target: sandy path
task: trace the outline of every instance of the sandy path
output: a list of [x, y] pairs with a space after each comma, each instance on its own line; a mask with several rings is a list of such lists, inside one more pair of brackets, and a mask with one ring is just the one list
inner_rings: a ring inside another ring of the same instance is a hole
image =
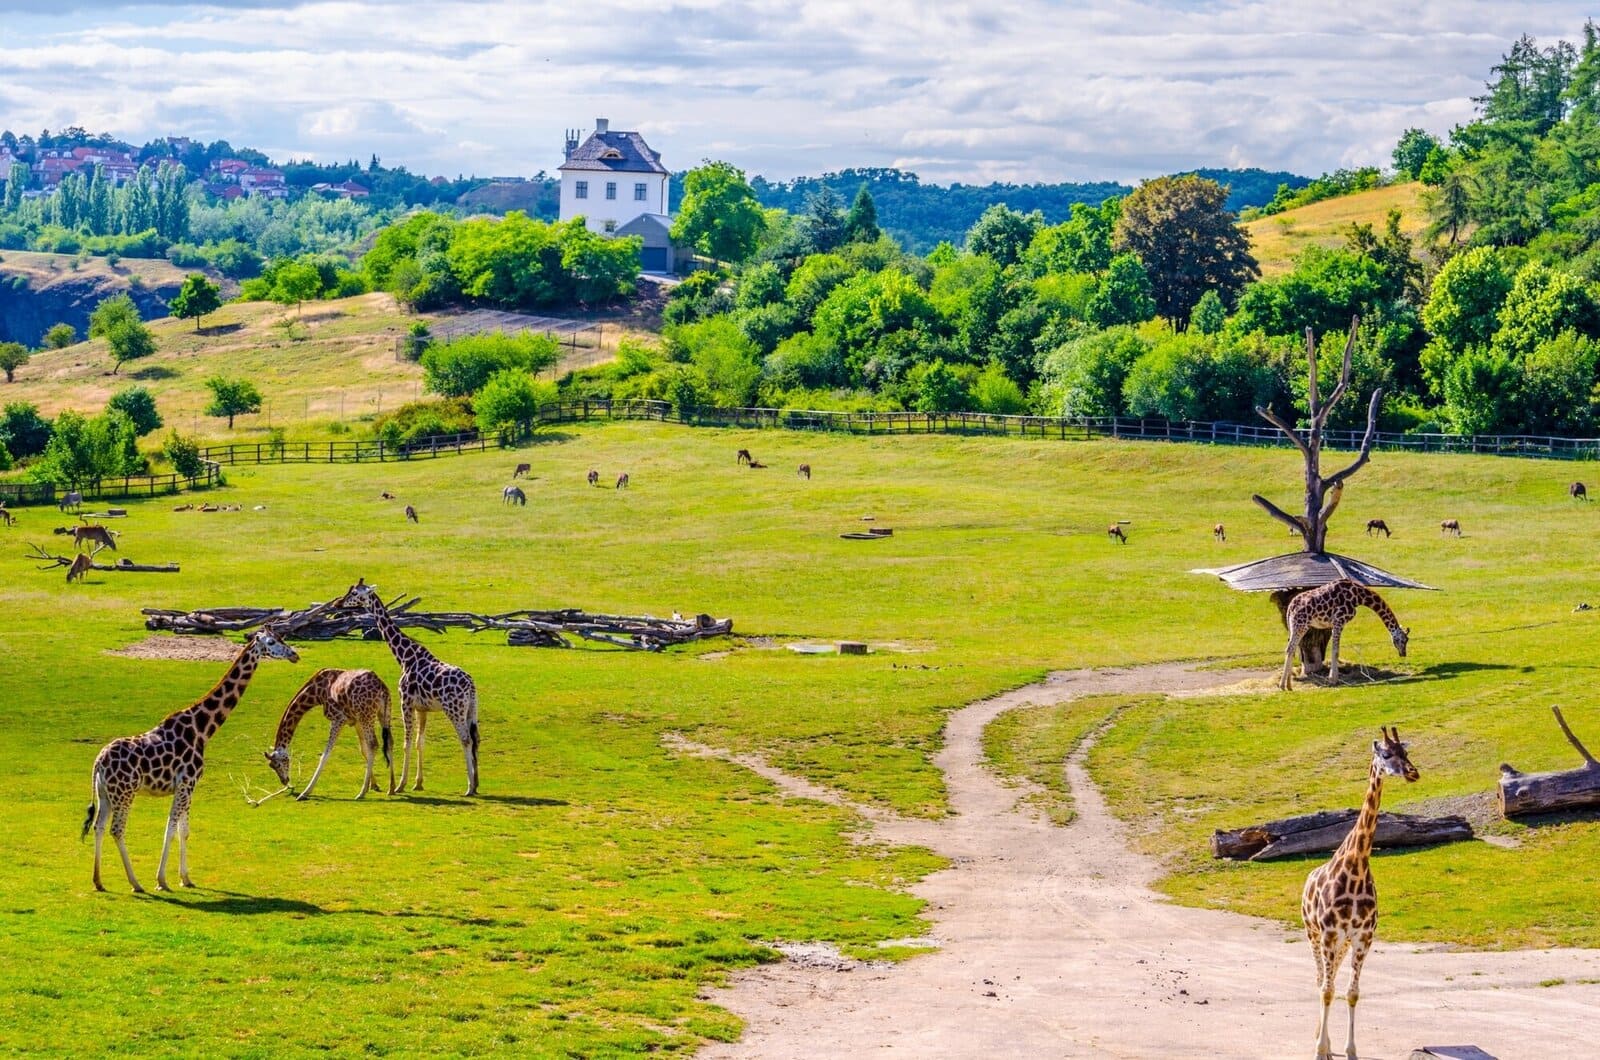
[[[1148, 889], [1158, 870], [1151, 860], [1131, 852], [1083, 767], [1083, 750], [1067, 766], [1079, 817], [1063, 830], [1014, 810], [1020, 791], [1002, 786], [983, 765], [980, 734], [996, 715], [1019, 706], [1058, 703], [1089, 694], [1198, 691], [1237, 682], [1241, 673], [1199, 672], [1171, 664], [1125, 670], [1067, 672], [952, 714], [938, 764], [945, 774], [955, 815], [938, 822], [906, 820], [881, 810], [856, 806], [878, 840], [926, 845], [955, 862], [914, 888], [926, 900], [939, 950], [894, 966], [858, 965], [844, 971], [785, 962], [744, 973], [710, 998], [746, 1018], [748, 1030], [739, 1042], [702, 1049], [704, 1058], [900, 1055], [923, 1057], [1259, 1057], [1311, 1056], [1316, 1014], [1313, 962], [1302, 938], [1277, 924], [1241, 915], [1174, 906]], [[1381, 942], [1365, 966], [1357, 1039], [1364, 1057], [1408, 1057], [1412, 1047], [1473, 1043], [1499, 1058], [1598, 1055], [1591, 1035], [1600, 995], [1600, 970], [1600, 950], [1459, 953]], [[849, 806], [840, 796], [745, 756], [719, 755], [762, 774], [793, 795]], [[1335, 1001], [1336, 1049], [1343, 1044], [1343, 1002]], [[720, 754], [680, 742], [686, 752]], [[1559, 978], [1569, 985], [1540, 987], [1539, 982]]]

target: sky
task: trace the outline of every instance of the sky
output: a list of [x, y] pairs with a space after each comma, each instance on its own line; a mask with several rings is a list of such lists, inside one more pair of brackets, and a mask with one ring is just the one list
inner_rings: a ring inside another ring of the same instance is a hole
[[1064, 0], [592, 0], [528, 3], [493, 0], [233, 0], [227, 3], [0, 0], [0, 127], [22, 133], [77, 124], [137, 143], [168, 133], [255, 147], [278, 159], [381, 159], [430, 175], [516, 175], [556, 169], [565, 129], [591, 130], [597, 117], [642, 133], [673, 170], [716, 157], [774, 179], [861, 166], [903, 167], [934, 183], [1125, 180], [1206, 166], [1255, 166], [1314, 175], [1337, 167], [1385, 163], [1400, 132], [1414, 125], [1441, 134], [1468, 117], [1490, 67], [1518, 35], [1579, 40], [1587, 10], [1571, 2], [1212, 0], [1075, 3]]

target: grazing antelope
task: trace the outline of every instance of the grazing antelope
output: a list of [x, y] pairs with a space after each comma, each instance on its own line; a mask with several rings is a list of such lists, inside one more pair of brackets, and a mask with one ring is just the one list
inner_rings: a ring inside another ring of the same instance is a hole
[[513, 485], [509, 485], [503, 489], [503, 503], [514, 504], [525, 506], [527, 502], [526, 495], [522, 489]]
[[741, 464], [753, 464], [753, 459], [749, 449], [742, 448], [737, 451], [736, 463]]
[[586, 479], [589, 486], [597, 486], [600, 479], [600, 473], [594, 469], [590, 469], [587, 474]]
[[88, 524], [74, 527], [71, 530], [75, 548], [80, 549], [86, 541], [97, 548], [108, 547], [114, 551], [118, 551], [114, 538], [116, 532], [110, 530], [104, 526]]
[[1569, 496], [1575, 499], [1588, 500], [1586, 487], [1582, 482], [1574, 481], [1569, 486]]
[[1392, 536], [1390, 530], [1383, 519], [1372, 519], [1367, 522], [1366, 527], [1366, 533], [1370, 536], [1380, 531], [1386, 538]]
[[417, 512], [413, 506], [406, 505], [404, 511], [405, 518], [409, 521], [415, 523], [419, 522]]
[[1450, 533], [1457, 537], [1461, 536], [1462, 531], [1458, 520], [1455, 519], [1443, 520], [1440, 525], [1442, 533]]
[[62, 495], [58, 502], [58, 511], [65, 511], [69, 506], [75, 510], [81, 507], [83, 498], [82, 497], [81, 491], [68, 491]]
[[81, 581], [85, 575], [92, 567], [92, 558], [90, 554], [78, 552], [69, 568], [65, 579], [69, 584], [75, 580]]
[[811, 466], [807, 463], [803, 463], [799, 465], [797, 473], [799, 477], [802, 477], [809, 481], [811, 478]]
[[1123, 544], [1127, 544], [1127, 537], [1119, 524], [1111, 524], [1107, 530], [1108, 538], [1117, 540]]
[[527, 463], [518, 463], [512, 475], [513, 479], [525, 476], [531, 474], [531, 464]]
[[1213, 533], [1214, 540], [1225, 543], [1227, 539], [1224, 524], [1219, 523], [1214, 526]]
[[751, 460], [747, 466], [752, 469], [764, 469], [769, 466], [756, 460]]
[[626, 472], [619, 474], [615, 484], [616, 489], [628, 488], [630, 481], [629, 474]]
[[389, 500], [397, 499], [397, 496], [387, 491], [380, 492], [380, 499]]

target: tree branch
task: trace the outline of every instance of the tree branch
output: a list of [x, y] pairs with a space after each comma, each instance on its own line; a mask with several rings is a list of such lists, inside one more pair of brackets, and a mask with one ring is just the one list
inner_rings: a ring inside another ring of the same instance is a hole
[[1311, 457], [1310, 451], [1305, 442], [1296, 431], [1280, 418], [1269, 408], [1257, 406], [1256, 411], [1258, 415], [1285, 433], [1307, 459]]
[[1335, 485], [1342, 482], [1368, 462], [1371, 448], [1375, 440], [1377, 418], [1383, 393], [1381, 388], [1374, 391], [1369, 406], [1367, 428], [1357, 458], [1352, 464], [1324, 480], [1326, 485]]
[[1263, 508], [1270, 516], [1283, 522], [1304, 535], [1307, 531], [1302, 517], [1290, 515], [1259, 494], [1254, 494], [1251, 499], [1257, 504]]
[[1319, 406], [1319, 382], [1317, 368], [1317, 350], [1314, 331], [1308, 326], [1305, 331], [1306, 343], [1306, 351], [1309, 369], [1308, 396], [1308, 412], [1315, 415]]
[[1565, 720], [1559, 706], [1552, 706], [1552, 710], [1559, 726], [1569, 742], [1585, 760], [1588, 765], [1593, 766], [1600, 765], [1574, 734]]
[[[1327, 401], [1320, 408], [1316, 408], [1313, 429], [1319, 432], [1324, 425], [1330, 412], [1347, 391], [1352, 375], [1353, 351], [1359, 328], [1359, 316], [1353, 316], [1347, 340], [1343, 352], [1340, 379]], [[1315, 375], [1311, 386], [1315, 388]], [[1315, 372], [1314, 364], [1311, 371]]]

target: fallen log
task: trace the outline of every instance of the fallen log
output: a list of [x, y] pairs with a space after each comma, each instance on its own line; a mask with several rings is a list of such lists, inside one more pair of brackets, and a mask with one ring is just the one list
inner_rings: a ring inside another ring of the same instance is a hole
[[[1358, 810], [1349, 809], [1314, 813], [1231, 830], [1216, 830], [1211, 838], [1210, 847], [1214, 858], [1257, 861], [1335, 850], [1351, 830], [1358, 816]], [[1465, 817], [1454, 815], [1432, 818], [1386, 812], [1380, 814], [1374, 840], [1374, 848], [1393, 848], [1419, 846], [1470, 839], [1474, 833]]]
[[[148, 564], [136, 563], [126, 558], [121, 558], [112, 564], [102, 564], [91, 561], [87, 564], [87, 569], [95, 571], [108, 572], [160, 573], [177, 573], [181, 571], [178, 563]], [[32, 550], [29, 554], [30, 559], [44, 563], [36, 569], [43, 571], [55, 570], [61, 567], [72, 568], [76, 558], [51, 554], [36, 545], [29, 545]]]
[[1518, 771], [1508, 764], [1501, 764], [1498, 790], [1498, 799], [1502, 813], [1506, 817], [1547, 813], [1578, 808], [1600, 806], [1600, 765], [1573, 733], [1564, 718], [1558, 706], [1552, 706], [1552, 711], [1563, 734], [1584, 760], [1585, 765], [1571, 770], [1528, 774]]

